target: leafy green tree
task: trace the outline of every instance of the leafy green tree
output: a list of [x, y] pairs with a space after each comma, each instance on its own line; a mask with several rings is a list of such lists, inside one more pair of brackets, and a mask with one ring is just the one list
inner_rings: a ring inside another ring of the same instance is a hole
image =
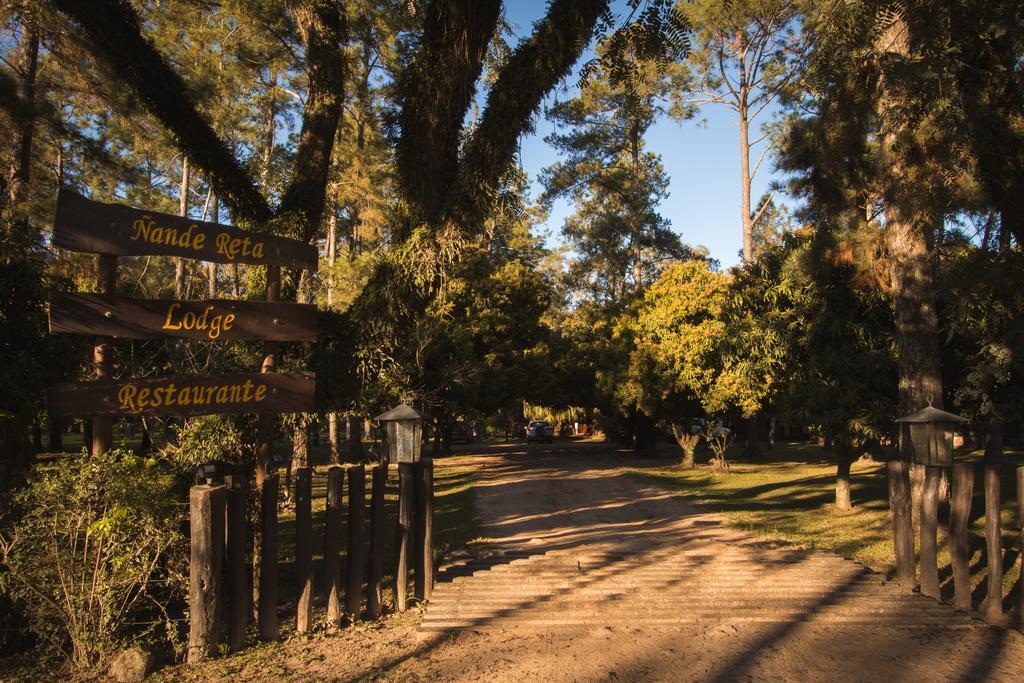
[[1020, 290], [1005, 283], [1018, 281], [1024, 263], [1018, 250], [995, 255], [963, 241], [948, 246], [940, 271], [943, 310], [948, 341], [944, 363], [949, 384], [955, 387], [954, 403], [979, 428], [987, 430], [992, 438], [986, 450], [991, 455], [1001, 447], [1004, 424], [1021, 424], [1024, 419], [1022, 412], [1022, 343], [1024, 339], [1024, 322]]
[[851, 257], [857, 246], [855, 240], [835, 241], [835, 232], [823, 231], [816, 235], [795, 235], [765, 258], [773, 277], [768, 278], [761, 290], [774, 298], [772, 316], [789, 324], [777, 326], [780, 332], [788, 332], [786, 366], [789, 371], [777, 399], [786, 417], [815, 427], [828, 437], [837, 456], [835, 508], [840, 511], [851, 510], [850, 467], [859, 454], [869, 450], [882, 438], [894, 435], [892, 419], [897, 405], [895, 341], [895, 325], [886, 291]]

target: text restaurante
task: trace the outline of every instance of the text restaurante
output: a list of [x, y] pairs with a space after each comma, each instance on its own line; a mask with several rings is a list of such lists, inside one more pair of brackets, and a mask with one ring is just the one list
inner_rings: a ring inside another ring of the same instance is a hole
[[194, 406], [237, 403], [262, 402], [266, 397], [267, 385], [262, 384], [254, 388], [252, 380], [246, 380], [243, 384], [184, 387], [178, 388], [173, 382], [164, 387], [150, 388], [140, 388], [133, 384], [128, 384], [120, 388], [118, 395], [121, 410], [136, 413], [141, 412], [147, 408], [158, 408], [162, 406]]
[[[133, 221], [132, 227], [134, 231], [130, 238], [134, 241], [142, 241], [152, 244], [174, 246], [199, 252], [203, 250], [206, 244], [207, 234], [198, 228], [197, 224], [191, 224], [187, 229], [181, 230], [177, 228], [160, 226], [148, 215]], [[233, 237], [229, 234], [221, 232], [215, 236], [214, 245], [217, 253], [232, 261], [239, 257], [259, 259], [264, 258], [264, 241], [251, 241], [249, 236], [241, 238]]]

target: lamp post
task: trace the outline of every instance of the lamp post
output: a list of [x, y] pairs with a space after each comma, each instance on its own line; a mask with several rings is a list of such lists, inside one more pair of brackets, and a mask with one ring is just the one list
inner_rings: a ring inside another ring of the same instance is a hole
[[402, 404], [374, 418], [375, 421], [384, 423], [388, 460], [398, 464], [413, 464], [420, 461], [422, 449], [422, 424], [425, 416], [408, 405]]
[[953, 434], [956, 425], [967, 422], [965, 418], [930, 406], [909, 415], [897, 419], [896, 423], [900, 425], [900, 454], [903, 459], [931, 467], [951, 467], [953, 463]]
[[[938, 495], [943, 469], [953, 467], [953, 433], [956, 425], [967, 421], [959, 416], [930, 406], [895, 420], [900, 427], [900, 455], [902, 459], [925, 466], [924, 486], [921, 497], [920, 523], [921, 527], [920, 550], [921, 575], [920, 582], [921, 594], [937, 599], [941, 596], [937, 564], [937, 529]], [[959, 518], [951, 524], [951, 536], [956, 536]]]
[[399, 508], [396, 545], [398, 550], [397, 565], [395, 575], [395, 604], [398, 612], [406, 609], [410, 547], [410, 535], [413, 525], [415, 466], [421, 461], [422, 443], [422, 426], [424, 415], [407, 405], [402, 404], [373, 419], [384, 424], [388, 461], [397, 463], [399, 472]]

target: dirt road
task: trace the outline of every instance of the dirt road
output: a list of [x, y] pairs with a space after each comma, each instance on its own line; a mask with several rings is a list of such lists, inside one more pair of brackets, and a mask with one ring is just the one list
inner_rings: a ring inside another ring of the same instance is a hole
[[226, 661], [216, 673], [250, 678], [523, 681], [660, 680], [941, 681], [1022, 680], [1024, 638], [1019, 633], [987, 627], [924, 598], [907, 594], [853, 563], [830, 554], [778, 546], [735, 530], [681, 497], [631, 477], [622, 470], [625, 456], [596, 443], [486, 447], [478, 457], [477, 504], [486, 539], [475, 558], [464, 558], [445, 569], [426, 614], [406, 614], [380, 625], [351, 628], [339, 636], [288, 643], [272, 664], [259, 665], [257, 657]]

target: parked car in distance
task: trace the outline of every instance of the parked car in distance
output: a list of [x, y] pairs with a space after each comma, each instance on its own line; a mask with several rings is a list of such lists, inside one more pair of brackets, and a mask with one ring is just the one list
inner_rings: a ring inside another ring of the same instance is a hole
[[718, 420], [713, 423], [709, 420], [704, 418], [694, 418], [689, 429], [691, 434], [696, 434], [709, 431], [716, 436], [725, 436], [730, 435], [731, 431], [726, 420]]
[[554, 430], [551, 424], [544, 420], [535, 420], [530, 422], [527, 428], [527, 443], [540, 442], [552, 443], [554, 435]]

